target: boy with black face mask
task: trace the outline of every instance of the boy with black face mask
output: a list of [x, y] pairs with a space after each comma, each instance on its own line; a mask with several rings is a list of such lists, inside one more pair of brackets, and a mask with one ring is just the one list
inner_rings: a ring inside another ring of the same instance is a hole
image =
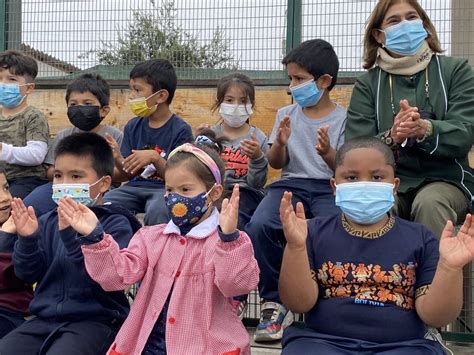
[[[110, 97], [110, 89], [108, 84], [100, 75], [94, 74], [83, 74], [73, 81], [67, 86], [65, 99], [68, 107], [67, 113], [69, 120], [74, 126], [60, 131], [50, 145], [46, 156], [43, 163], [47, 165], [47, 176], [50, 181], [53, 179], [54, 163], [54, 152], [59, 142], [64, 138], [72, 134], [88, 131], [104, 136], [108, 133], [121, 145], [123, 135], [121, 131], [112, 126], [101, 123], [110, 111], [109, 101]], [[40, 216], [56, 207], [56, 205], [51, 198], [52, 192], [52, 184], [50, 182], [38, 187], [29, 194], [24, 200], [25, 206], [33, 206], [37, 215]]]

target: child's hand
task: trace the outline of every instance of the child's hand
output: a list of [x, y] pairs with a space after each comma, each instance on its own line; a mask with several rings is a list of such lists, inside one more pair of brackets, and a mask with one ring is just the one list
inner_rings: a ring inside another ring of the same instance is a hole
[[12, 217], [15, 224], [17, 233], [21, 237], [27, 237], [33, 235], [37, 231], [38, 227], [38, 222], [34, 210], [33, 206], [26, 207], [23, 202], [20, 198], [13, 198], [12, 205]]
[[108, 133], [105, 133], [105, 137], [104, 137], [112, 150], [114, 159], [119, 159], [120, 155], [121, 157], [120, 148], [117, 141]]
[[136, 174], [139, 170], [152, 163], [156, 160], [159, 155], [155, 150], [132, 150], [132, 154], [129, 155], [123, 162], [123, 167], [124, 171], [130, 174]]
[[292, 196], [292, 192], [285, 192], [282, 198], [280, 206], [280, 217], [283, 227], [284, 234], [288, 244], [288, 247], [295, 249], [301, 249], [306, 247], [307, 231], [307, 224], [305, 216], [303, 204], [299, 201], [296, 206], [296, 214], [291, 202]]
[[86, 236], [93, 232], [98, 222], [96, 215], [87, 207], [82, 204], [77, 203], [69, 197], [65, 197], [59, 201], [58, 213], [61, 217], [63, 219], [78, 233], [84, 236]]
[[453, 235], [454, 227], [452, 222], [448, 221], [441, 235], [439, 248], [440, 256], [440, 264], [450, 269], [460, 270], [467, 264], [474, 259], [474, 226], [472, 214], [467, 214], [465, 221], [461, 228], [456, 236]]
[[228, 234], [232, 233], [237, 230], [238, 217], [239, 207], [239, 185], [235, 184], [233, 188], [232, 194], [230, 200], [228, 198], [224, 199], [222, 203], [219, 222], [221, 230], [224, 234]]
[[330, 141], [328, 132], [330, 125], [325, 125], [327, 126], [322, 127], [317, 130], [318, 139], [318, 143], [315, 147], [319, 155], [323, 156], [327, 154], [329, 151], [331, 147], [330, 145]]
[[261, 157], [263, 153], [260, 147], [260, 145], [257, 139], [255, 134], [253, 135], [252, 135], [251, 139], [246, 139], [241, 141], [240, 145], [241, 151], [251, 159], [257, 159]]
[[206, 123], [202, 123], [196, 128], [193, 135], [195, 137], [201, 134], [203, 131], [207, 129], [211, 129], [212, 126], [211, 125]]
[[3, 224], [1, 228], [2, 231], [8, 233], [14, 234], [17, 233], [15, 224], [12, 216], [10, 216]]
[[280, 145], [284, 146], [286, 145], [291, 134], [291, 129], [290, 118], [289, 116], [285, 116], [281, 122], [276, 136], [276, 140]]

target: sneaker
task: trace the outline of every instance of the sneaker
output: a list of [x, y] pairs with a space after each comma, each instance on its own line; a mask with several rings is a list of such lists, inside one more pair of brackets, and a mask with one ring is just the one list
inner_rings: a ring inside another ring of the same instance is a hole
[[280, 340], [282, 337], [284, 329], [293, 323], [294, 317], [292, 312], [288, 310], [282, 305], [275, 302], [266, 302], [262, 304], [260, 322], [257, 327], [254, 338], [255, 342], [262, 342]]
[[243, 319], [246, 311], [248, 307], [248, 301], [246, 300], [241, 301], [237, 300], [232, 300], [231, 303], [232, 307], [239, 318], [241, 320]]

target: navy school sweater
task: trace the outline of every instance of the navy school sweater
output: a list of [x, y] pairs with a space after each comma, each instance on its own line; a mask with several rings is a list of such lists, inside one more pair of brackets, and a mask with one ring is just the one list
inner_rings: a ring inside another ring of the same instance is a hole
[[[14, 248], [13, 261], [16, 275], [21, 279], [31, 284], [37, 283], [33, 299], [30, 305], [30, 313], [40, 318], [58, 321], [77, 321], [85, 319], [102, 321], [124, 320], [128, 313], [129, 304], [123, 292], [106, 292], [88, 276], [85, 266], [80, 244], [76, 239], [77, 233], [70, 227], [60, 232], [58, 228], [58, 222], [57, 211], [55, 210], [40, 217], [38, 231], [31, 237], [19, 237]], [[96, 214], [105, 232], [111, 235], [122, 248], [126, 247], [133, 235], [141, 226], [134, 216], [121, 206], [109, 204], [91, 207], [92, 211]]]

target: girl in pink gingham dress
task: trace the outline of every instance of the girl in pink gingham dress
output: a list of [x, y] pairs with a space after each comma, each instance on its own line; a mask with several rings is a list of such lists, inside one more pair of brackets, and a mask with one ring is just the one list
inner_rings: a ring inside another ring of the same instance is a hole
[[115, 240], [101, 230], [94, 215], [81, 205], [67, 199], [60, 207], [60, 213], [69, 220], [71, 226], [85, 236], [90, 236], [91, 243], [82, 247], [88, 274], [107, 291], [123, 290], [138, 282], [140, 286], [129, 315], [122, 326], [108, 353], [117, 355], [162, 354], [222, 354], [229, 355], [250, 354], [249, 336], [245, 328], [233, 310], [231, 304], [232, 297], [250, 292], [258, 285], [259, 271], [249, 237], [236, 229], [238, 217], [239, 193], [238, 184], [234, 188], [231, 198], [223, 200], [220, 214], [215, 206], [221, 197], [224, 166], [217, 152], [204, 145], [195, 146], [188, 143], [177, 148], [169, 154], [165, 170], [166, 192], [166, 203], [171, 215], [171, 221], [167, 224], [144, 227], [135, 234], [127, 248], [120, 250]]

